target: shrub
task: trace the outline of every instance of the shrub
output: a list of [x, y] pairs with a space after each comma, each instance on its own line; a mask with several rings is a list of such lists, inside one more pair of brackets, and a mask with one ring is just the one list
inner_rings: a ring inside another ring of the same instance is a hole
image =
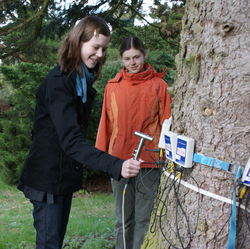
[[31, 143], [30, 136], [30, 132], [32, 128], [33, 120], [33, 116], [35, 105], [35, 94], [38, 86], [48, 72], [49, 68], [40, 64], [21, 63], [13, 66], [1, 66], [0, 71], [2, 74], [5, 85], [9, 84], [12, 90], [8, 100], [8, 104], [11, 108], [6, 111], [2, 112], [0, 116], [0, 166], [5, 182], [11, 184], [16, 184], [18, 180], [23, 163], [28, 153]]

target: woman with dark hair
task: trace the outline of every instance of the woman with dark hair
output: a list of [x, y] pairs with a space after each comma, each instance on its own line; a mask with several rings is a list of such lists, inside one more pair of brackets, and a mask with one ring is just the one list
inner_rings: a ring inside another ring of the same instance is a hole
[[[113, 155], [125, 160], [130, 158], [132, 151], [138, 147], [139, 138], [134, 135], [135, 131], [142, 132], [154, 137], [153, 142], [145, 141], [145, 146], [148, 150], [142, 150], [140, 157], [145, 163], [141, 168], [140, 173], [135, 177], [130, 180], [130, 184], [127, 186], [125, 198], [124, 225], [122, 220], [123, 188], [124, 190], [125, 180], [118, 181], [113, 178], [111, 180], [114, 198], [116, 222], [115, 226], [116, 242], [116, 248], [120, 249], [125, 247], [137, 249], [141, 247], [149, 225], [152, 208], [152, 202], [151, 193], [157, 189], [159, 177], [158, 171], [155, 167], [155, 163], [159, 156], [152, 151], [158, 148], [158, 144], [162, 125], [164, 120], [170, 117], [171, 111], [170, 104], [172, 100], [170, 95], [167, 92], [168, 85], [163, 79], [166, 69], [161, 73], [157, 73], [151, 65], [143, 62], [146, 56], [146, 51], [142, 42], [139, 38], [130, 36], [124, 39], [120, 46], [120, 55], [124, 64], [123, 69], [112, 79], [108, 83], [105, 90], [102, 113], [97, 136], [96, 147]], [[124, 238], [123, 234], [125, 234], [125, 244]]]
[[59, 64], [52, 69], [41, 83], [36, 94], [36, 105], [32, 135], [32, 142], [29, 154], [24, 163], [19, 182], [18, 187], [33, 204], [33, 210], [34, 226], [36, 230], [36, 249], [60, 249], [62, 246], [70, 211], [73, 192], [77, 191], [82, 188], [83, 164], [97, 171], [107, 173], [118, 181], [123, 177], [129, 178], [134, 176], [139, 172], [140, 162], [130, 159], [125, 161], [97, 149], [89, 144], [85, 139], [94, 96], [96, 92], [92, 85], [99, 76], [106, 57], [106, 53], [110, 40], [110, 31], [106, 22], [101, 18], [94, 16], [90, 16], [82, 19], [66, 37], [60, 51]]

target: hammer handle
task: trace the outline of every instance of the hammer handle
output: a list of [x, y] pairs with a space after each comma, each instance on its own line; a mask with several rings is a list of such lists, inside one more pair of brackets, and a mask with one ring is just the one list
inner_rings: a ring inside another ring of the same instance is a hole
[[[137, 149], [135, 151], [133, 159], [136, 160], [138, 160], [142, 150], [145, 140], [147, 140], [151, 142], [154, 138], [146, 134], [136, 131], [135, 130], [135, 135], [139, 137], [140, 137], [140, 141], [139, 141]], [[127, 178], [125, 184], [130, 184], [130, 178]]]

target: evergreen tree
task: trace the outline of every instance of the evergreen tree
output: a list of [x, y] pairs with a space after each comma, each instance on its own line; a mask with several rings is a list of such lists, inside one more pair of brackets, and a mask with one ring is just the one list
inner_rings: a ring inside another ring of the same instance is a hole
[[[98, 3], [93, 5], [88, 5], [88, 1], [72, 1], [68, 7], [62, 3], [66, 1], [62, 1], [60, 6], [56, 0], [33, 0], [29, 1], [11, 0], [0, 2], [0, 21], [2, 25], [0, 28], [0, 39], [1, 43], [0, 48], [0, 59], [5, 59], [10, 56], [23, 60], [35, 41], [44, 39], [49, 40], [60, 39], [71, 30], [77, 21], [88, 15], [97, 15], [104, 18], [111, 25], [113, 30], [118, 29], [124, 32], [124, 27], [133, 25], [133, 21], [136, 15], [140, 14], [140, 10], [143, 2], [143, 0], [133, 0], [130, 4], [125, 1], [116, 1], [112, 0], [106, 1], [98, 1]], [[32, 49], [37, 49], [34, 45]]]
[[33, 123], [33, 115], [35, 107], [35, 94], [38, 86], [48, 72], [49, 68], [41, 64], [20, 63], [10, 67], [8, 66], [1, 66], [0, 71], [4, 76], [4, 80], [8, 82], [12, 87], [12, 91], [11, 98], [9, 103], [10, 109], [1, 113], [0, 118], [0, 166], [4, 179], [7, 183], [16, 184], [20, 175], [20, 171], [23, 164], [28, 153], [31, 142], [31, 137], [30, 133]]

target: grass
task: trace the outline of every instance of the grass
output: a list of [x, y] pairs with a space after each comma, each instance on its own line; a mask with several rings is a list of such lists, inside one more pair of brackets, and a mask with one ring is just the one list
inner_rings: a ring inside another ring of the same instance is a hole
[[[112, 193], [107, 194], [101, 193], [94, 194], [83, 191], [79, 191], [74, 196], [67, 231], [65, 236], [63, 248], [68, 249], [89, 249], [114, 248], [114, 234], [113, 229], [115, 221], [114, 214], [114, 205]], [[0, 175], [0, 249], [19, 249], [23, 248], [28, 249], [35, 248], [35, 230], [33, 226], [32, 205], [16, 187], [4, 184]]]

